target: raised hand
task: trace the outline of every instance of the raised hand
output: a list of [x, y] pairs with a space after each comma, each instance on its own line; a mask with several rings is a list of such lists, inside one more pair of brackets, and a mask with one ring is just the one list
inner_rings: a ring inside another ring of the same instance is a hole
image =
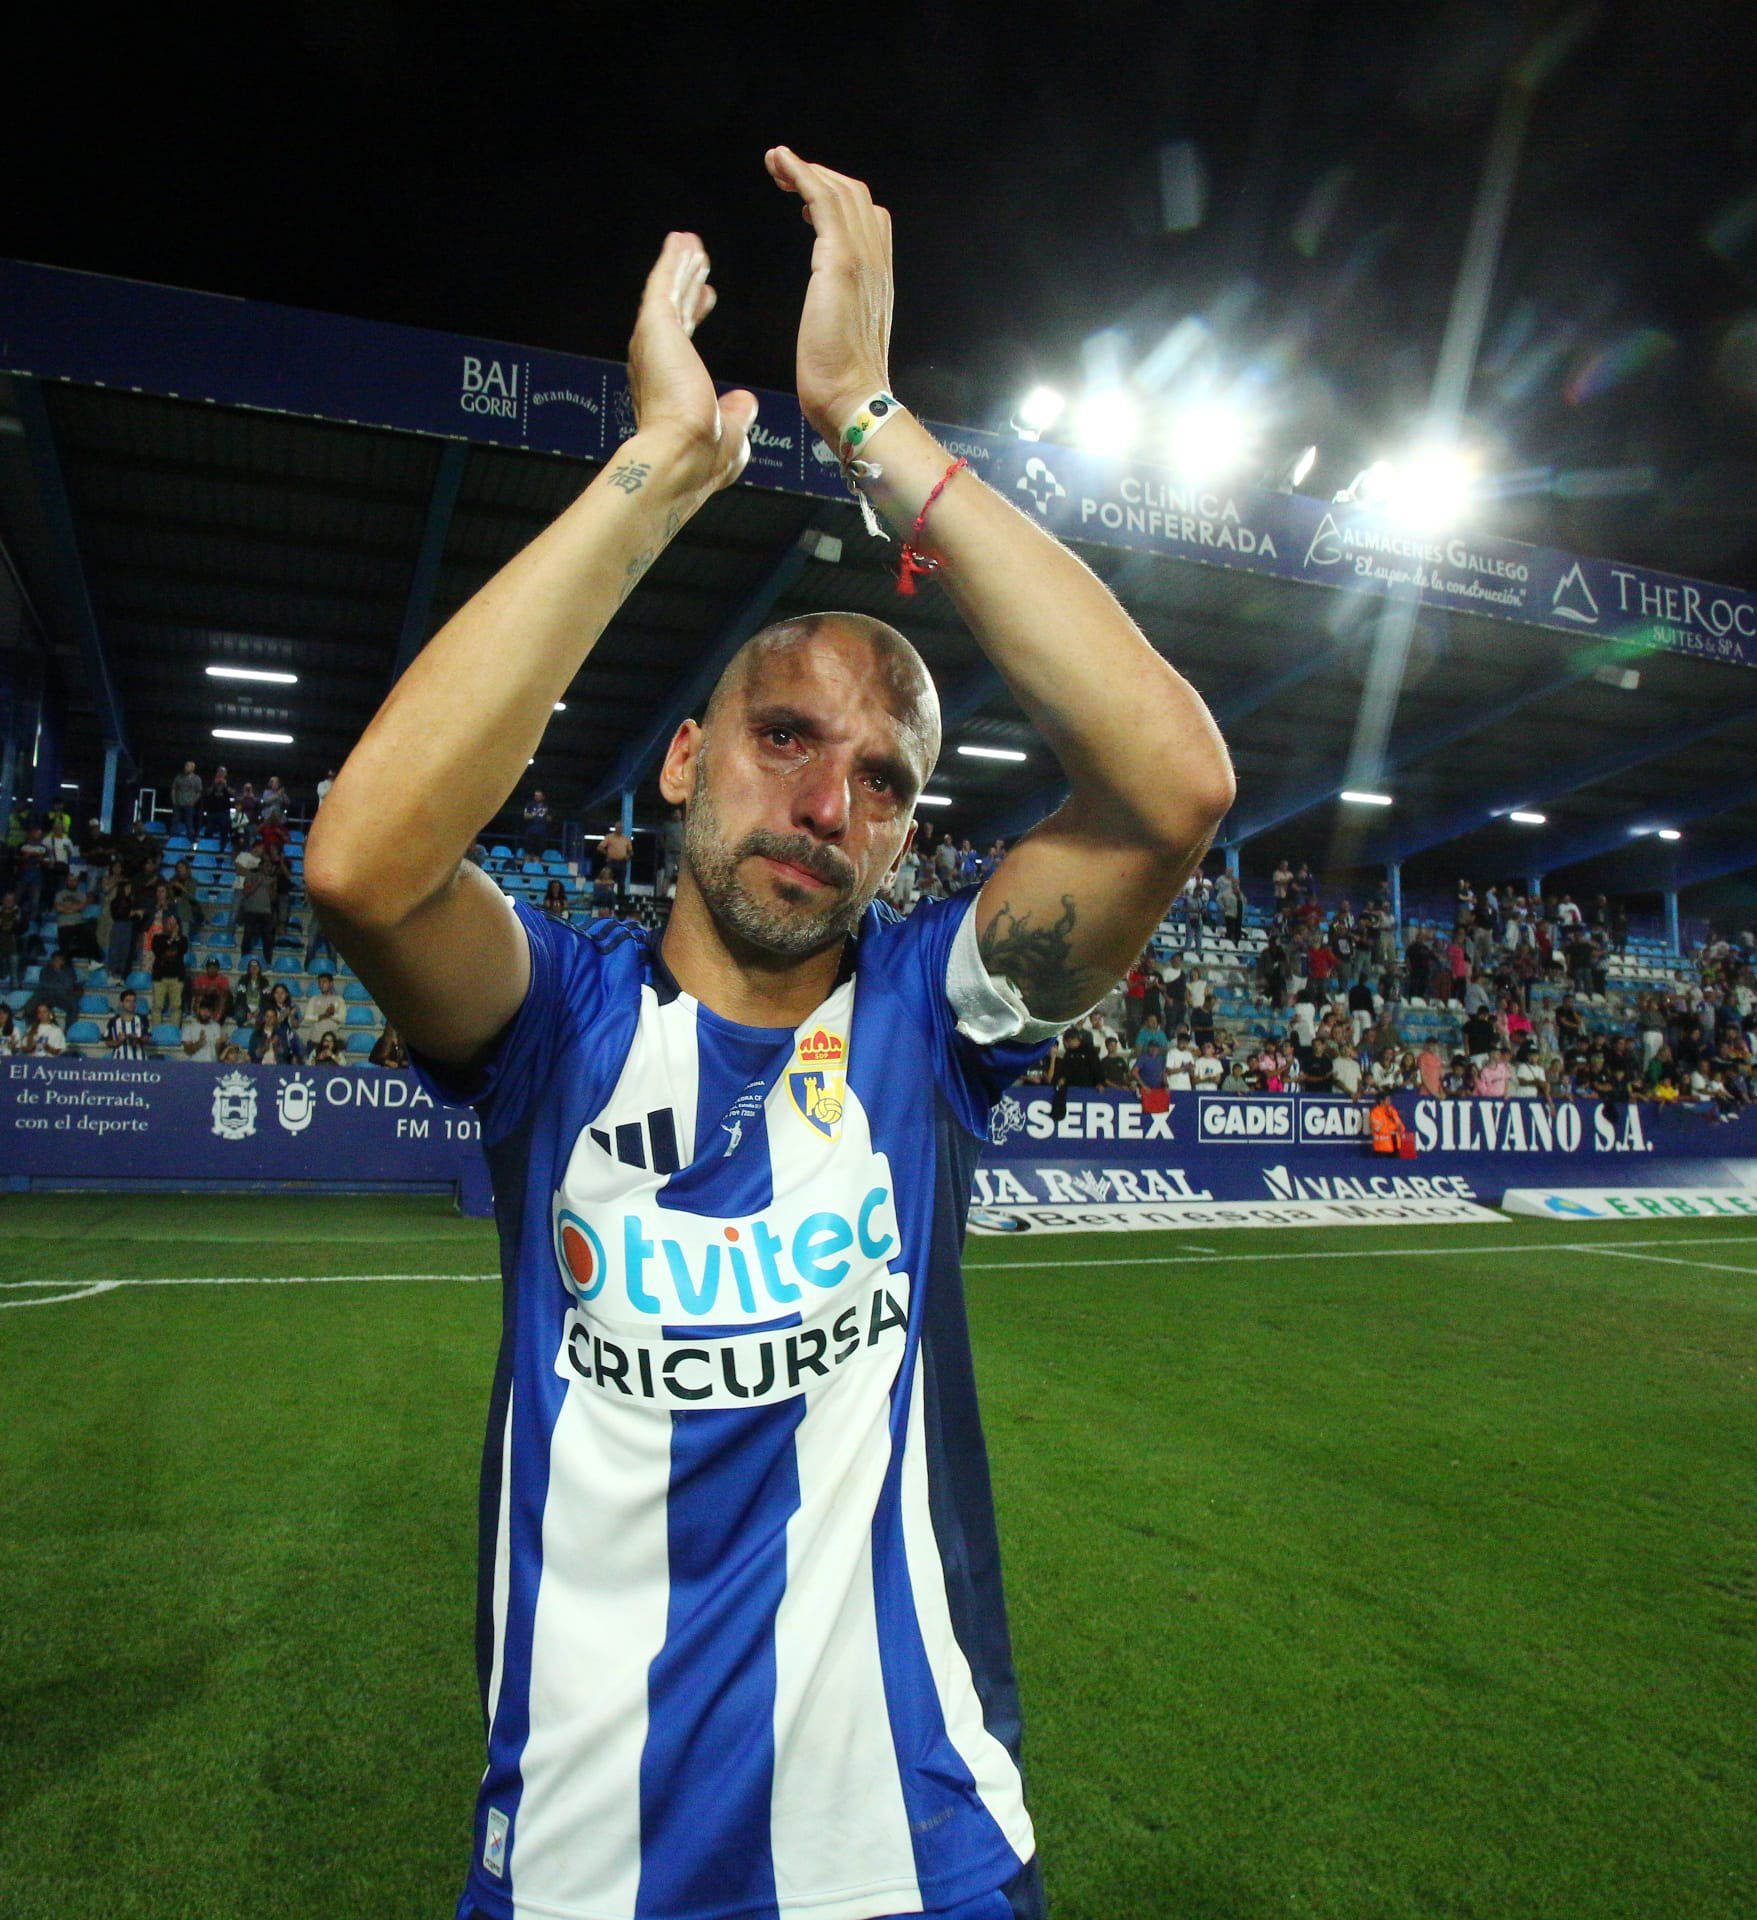
[[801, 197], [803, 217], [816, 234], [797, 347], [797, 387], [802, 409], [821, 436], [834, 447], [840, 430], [863, 400], [888, 385], [888, 357], [893, 299], [891, 214], [874, 203], [866, 183], [803, 160], [786, 147], [773, 147], [765, 155], [765, 165], [778, 186]]
[[710, 374], [692, 342], [693, 332], [714, 308], [718, 296], [709, 279], [710, 263], [703, 242], [693, 232], [669, 233], [646, 283], [629, 349], [629, 377], [639, 431], [664, 431], [677, 437], [680, 455], [698, 470], [701, 485], [710, 492], [733, 484], [749, 458], [748, 434], [757, 414], [758, 401], [750, 391], [739, 388], [717, 397]]

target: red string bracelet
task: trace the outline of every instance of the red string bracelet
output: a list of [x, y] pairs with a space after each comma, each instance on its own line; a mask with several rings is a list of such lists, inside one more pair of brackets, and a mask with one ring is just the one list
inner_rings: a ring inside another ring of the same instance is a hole
[[902, 596], [914, 596], [915, 590], [914, 575], [929, 575], [939, 567], [939, 560], [923, 551], [919, 546], [928, 514], [952, 475], [969, 464], [968, 458], [959, 457], [947, 470], [929, 494], [913, 525], [910, 535], [902, 544], [897, 589]]

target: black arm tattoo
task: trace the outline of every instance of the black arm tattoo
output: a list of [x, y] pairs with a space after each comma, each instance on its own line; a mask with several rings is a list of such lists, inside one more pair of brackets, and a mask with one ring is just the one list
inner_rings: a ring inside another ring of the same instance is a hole
[[636, 460], [626, 460], [610, 471], [608, 478], [611, 485], [627, 493], [632, 494], [639, 491], [650, 476], [652, 469], [650, 464]]
[[624, 602], [657, 558], [660, 551], [675, 535], [682, 525], [684, 514], [680, 506], [669, 509], [659, 543], [636, 552], [627, 564], [618, 601], [619, 606]]
[[1030, 911], [1014, 915], [1009, 902], [1003, 903], [979, 938], [979, 950], [986, 970], [1011, 980], [1033, 1015], [1041, 1019], [1073, 1018], [1089, 1009], [1109, 983], [1108, 977], [1074, 965], [1070, 958], [1070, 943], [1077, 916], [1074, 896], [1063, 894], [1061, 915], [1052, 926], [1032, 927]]

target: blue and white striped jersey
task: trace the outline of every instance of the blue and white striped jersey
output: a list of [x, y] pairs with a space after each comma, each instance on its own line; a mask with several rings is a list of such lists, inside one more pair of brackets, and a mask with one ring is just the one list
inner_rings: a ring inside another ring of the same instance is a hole
[[1041, 1908], [1018, 1760], [1019, 1720], [958, 1264], [974, 1164], [999, 1092], [1042, 1053], [1048, 1032], [977, 957], [971, 892], [900, 917], [869, 906], [834, 991], [797, 1030], [736, 1026], [678, 989], [648, 932], [608, 920], [573, 928], [519, 905], [533, 960], [529, 995], [488, 1065], [471, 1077], [417, 1062], [436, 1091], [480, 1109], [502, 1245], [504, 1320], [484, 1461], [478, 1648], [489, 1757], [476, 1812], [475, 1856], [460, 1908], [512, 1920], [854, 1920], [947, 1907], [1004, 1887], [1021, 1917]]

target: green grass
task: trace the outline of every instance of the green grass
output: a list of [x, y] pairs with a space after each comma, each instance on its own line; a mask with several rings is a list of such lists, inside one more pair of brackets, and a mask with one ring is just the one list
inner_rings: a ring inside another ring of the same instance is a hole
[[[970, 1292], [1026, 1713], [1028, 1778], [1056, 1920], [1675, 1920], [1748, 1920], [1757, 1902], [1757, 1233], [1726, 1221], [1597, 1227], [1584, 1223], [1204, 1236], [1102, 1236], [972, 1243]], [[311, 1286], [132, 1286], [0, 1314], [0, 1916], [48, 1920], [441, 1916], [456, 1897], [480, 1758], [472, 1663], [475, 1478], [499, 1302], [493, 1285], [399, 1281]], [[490, 1273], [493, 1232], [430, 1201], [45, 1197], [0, 1199], [0, 1279], [7, 1302], [147, 1276]]]

